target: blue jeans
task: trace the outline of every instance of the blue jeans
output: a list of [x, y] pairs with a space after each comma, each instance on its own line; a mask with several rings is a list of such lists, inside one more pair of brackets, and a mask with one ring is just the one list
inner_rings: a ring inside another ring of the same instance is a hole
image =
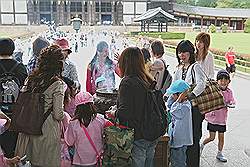
[[155, 149], [158, 142], [158, 139], [154, 141], [153, 142], [142, 139], [134, 141], [132, 151], [132, 166], [135, 167], [153, 167], [154, 161], [154, 159]]
[[170, 148], [170, 157], [171, 167], [185, 167], [187, 166], [186, 161], [186, 154], [187, 146], [182, 146], [184, 147], [176, 148]]

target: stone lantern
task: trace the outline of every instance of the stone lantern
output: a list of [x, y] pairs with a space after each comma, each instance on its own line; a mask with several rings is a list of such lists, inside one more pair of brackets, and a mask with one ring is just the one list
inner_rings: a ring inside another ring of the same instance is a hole
[[77, 34], [81, 28], [82, 20], [79, 18], [77, 17], [71, 20], [72, 22], [73, 28], [76, 32]]

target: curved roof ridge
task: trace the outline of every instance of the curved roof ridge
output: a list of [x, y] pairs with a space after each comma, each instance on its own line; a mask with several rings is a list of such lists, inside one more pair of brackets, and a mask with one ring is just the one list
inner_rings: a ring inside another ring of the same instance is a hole
[[134, 17], [134, 21], [139, 21], [146, 20], [151, 18], [159, 13], [160, 13], [166, 17], [172, 20], [176, 20], [175, 21], [178, 19], [175, 19], [173, 15], [170, 14], [165, 11], [160, 7], [156, 7], [158, 8], [150, 9], [139, 16], [135, 18]]
[[175, 3], [173, 6], [173, 10], [175, 11], [184, 13], [201, 15], [208, 16], [229, 17], [233, 17], [246, 18], [250, 17], [250, 9], [231, 8], [216, 8], [204, 7], [187, 5], [179, 4]]

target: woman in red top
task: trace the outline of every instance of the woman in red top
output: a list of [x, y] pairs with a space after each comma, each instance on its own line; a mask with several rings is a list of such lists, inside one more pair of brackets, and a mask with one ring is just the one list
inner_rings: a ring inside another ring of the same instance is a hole
[[233, 52], [233, 47], [229, 47], [228, 50], [225, 55], [226, 65], [226, 70], [230, 73], [232, 73], [232, 77], [234, 77], [235, 72], [236, 68], [235, 63], [235, 58], [236, 58], [234, 50]]

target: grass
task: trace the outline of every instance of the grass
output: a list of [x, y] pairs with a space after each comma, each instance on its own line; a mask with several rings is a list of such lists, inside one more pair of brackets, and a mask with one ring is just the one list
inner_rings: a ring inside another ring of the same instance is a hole
[[[226, 51], [227, 50], [229, 46], [233, 46], [235, 51], [235, 52], [239, 53], [248, 54], [250, 55], [250, 46], [249, 48], [250, 40], [250, 33], [211, 33], [211, 46], [209, 47], [219, 49]], [[191, 41], [192, 42], [194, 42], [196, 35], [200, 32], [189, 32], [191, 33], [186, 33], [185, 39], [187, 39]], [[179, 40], [174, 40], [177, 41], [181, 41]]]

